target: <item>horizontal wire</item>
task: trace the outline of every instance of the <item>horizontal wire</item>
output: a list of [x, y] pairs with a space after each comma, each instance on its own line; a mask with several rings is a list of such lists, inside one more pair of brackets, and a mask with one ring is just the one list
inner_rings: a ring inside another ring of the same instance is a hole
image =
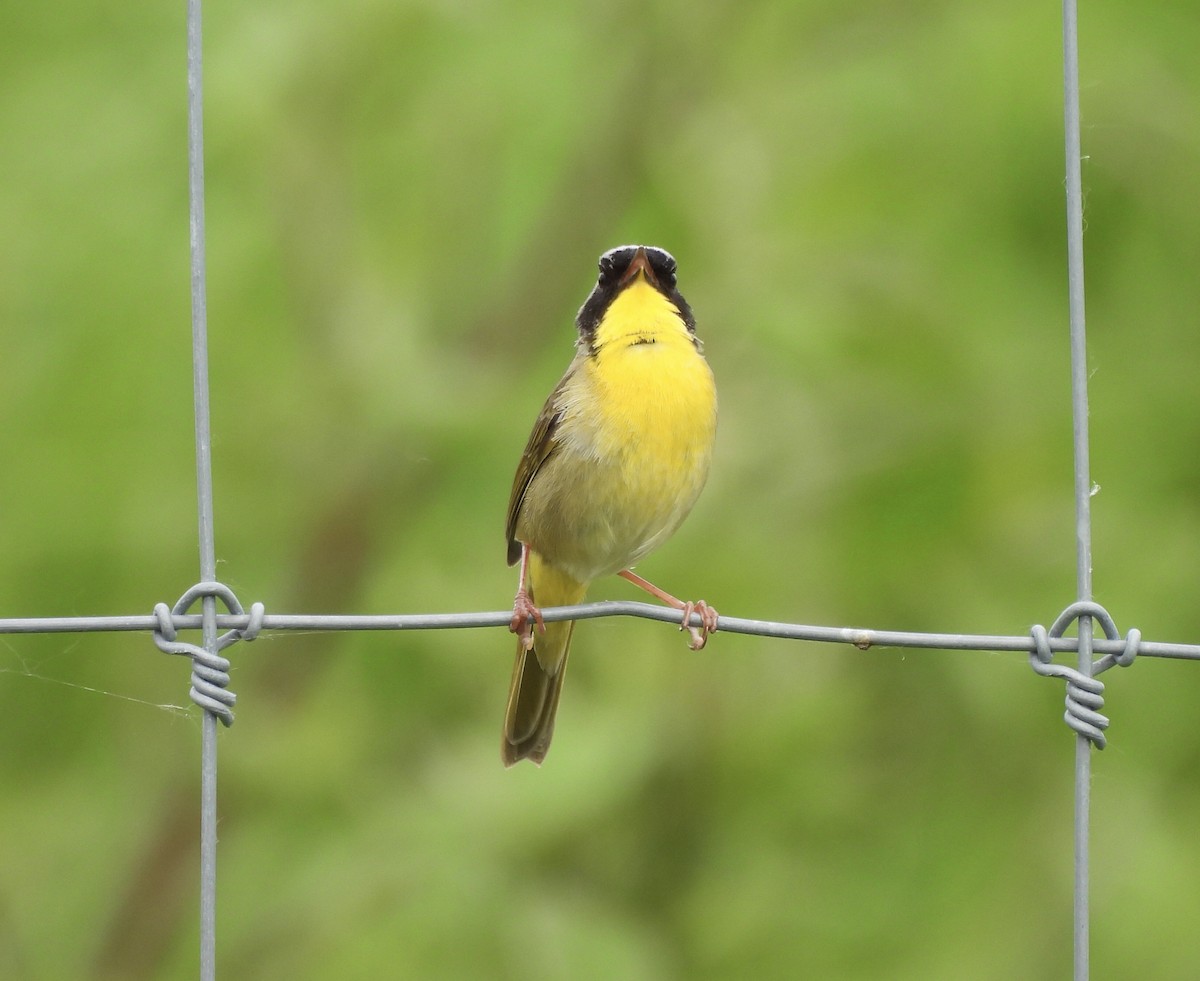
[[[819, 626], [722, 616], [718, 619], [721, 632], [805, 641], [852, 645], [862, 650], [874, 647], [1032, 653], [1037, 647], [1032, 635], [1001, 635], [917, 632]], [[428, 614], [338, 615], [310, 614], [266, 614], [262, 619], [262, 631], [417, 630], [508, 627], [513, 612], [507, 611]], [[0, 618], [0, 634], [153, 631], [160, 623], [154, 615], [20, 618]], [[606, 601], [542, 609], [543, 619], [548, 622], [624, 616], [681, 624], [682, 611], [640, 602]], [[1141, 641], [1137, 647], [1137, 655], [1200, 661], [1200, 645]], [[217, 614], [218, 630], [247, 629], [250, 615]], [[1125, 640], [1093, 639], [1091, 649], [1100, 654], [1121, 654], [1126, 646]], [[201, 629], [202, 616], [191, 614], [173, 614], [172, 621], [178, 630]], [[1078, 652], [1077, 637], [1049, 638], [1049, 646], [1055, 653]], [[698, 615], [692, 615], [692, 626], [703, 626]]]

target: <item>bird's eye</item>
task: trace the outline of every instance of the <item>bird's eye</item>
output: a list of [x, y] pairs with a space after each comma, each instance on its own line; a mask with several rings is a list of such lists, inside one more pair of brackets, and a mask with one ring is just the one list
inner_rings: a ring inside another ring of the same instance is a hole
[[653, 270], [660, 280], [669, 288], [674, 287], [676, 280], [676, 260], [663, 249], [647, 249]]
[[600, 283], [611, 283], [628, 265], [629, 253], [629, 247], [618, 247], [603, 254], [599, 260]]

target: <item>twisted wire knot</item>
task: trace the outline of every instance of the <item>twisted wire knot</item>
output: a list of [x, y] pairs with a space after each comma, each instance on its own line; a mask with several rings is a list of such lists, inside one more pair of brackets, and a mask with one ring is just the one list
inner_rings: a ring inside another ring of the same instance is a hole
[[1030, 654], [1030, 664], [1039, 675], [1066, 679], [1066, 708], [1064, 720], [1070, 728], [1086, 738], [1099, 750], [1103, 750], [1107, 743], [1104, 731], [1111, 722], [1102, 712], [1104, 684], [1095, 677], [1115, 664], [1127, 668], [1136, 658], [1141, 638], [1141, 631], [1132, 627], [1125, 637], [1125, 647], [1120, 653], [1105, 655], [1093, 663], [1093, 676], [1089, 677], [1075, 668], [1054, 663], [1049, 639], [1062, 637], [1067, 627], [1080, 617], [1087, 616], [1099, 623], [1108, 640], [1122, 639], [1112, 617], [1099, 603], [1082, 601], [1069, 605], [1056, 619], [1049, 630], [1038, 624], [1030, 628], [1036, 649]]
[[[198, 706], [218, 717], [227, 728], [235, 719], [231, 708], [236, 703], [236, 695], [228, 690], [230, 661], [219, 654], [199, 646], [178, 640], [173, 617], [185, 614], [198, 599], [209, 596], [219, 599], [233, 615], [244, 615], [244, 610], [232, 590], [220, 582], [201, 582], [189, 588], [172, 608], [161, 602], [155, 605], [154, 612], [157, 622], [153, 635], [156, 646], [166, 654], [190, 656], [193, 666], [189, 696]], [[240, 640], [252, 641], [259, 635], [265, 611], [263, 604], [255, 602], [251, 607], [248, 625], [244, 628], [230, 630], [218, 637], [215, 645], [216, 651], [221, 651]]]

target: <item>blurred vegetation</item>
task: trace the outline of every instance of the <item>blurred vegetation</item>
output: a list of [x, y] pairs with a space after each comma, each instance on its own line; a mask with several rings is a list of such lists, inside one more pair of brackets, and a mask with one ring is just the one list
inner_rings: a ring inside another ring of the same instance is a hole
[[[222, 579], [272, 612], [410, 612], [505, 608], [513, 592], [501, 535], [511, 473], [534, 415], [571, 354], [572, 322], [603, 248], [636, 239], [673, 250], [721, 389], [722, 425], [711, 486], [677, 538], [640, 568], [657, 582], [738, 616], [879, 627], [1020, 633], [1052, 619], [1074, 594], [1058, 6], [1046, 3], [606, 3], [280, 3], [208, 4], [205, 13], [209, 276], [217, 542]], [[1036, 678], [1020, 655], [845, 650], [723, 635], [697, 656], [667, 627], [610, 619], [580, 626], [554, 748], [544, 768], [501, 769], [497, 742], [514, 641], [504, 631], [277, 635], [234, 649], [238, 724], [220, 737], [219, 974], [227, 978], [584, 978], [1059, 979], [1070, 973], [1072, 739], [1061, 722], [1062, 685]], [[9, 4], [0, 14], [0, 460], [0, 616], [147, 612], [197, 579], [188, 296], [183, 5], [58, 4]], [[1200, 555], [1199, 332], [1200, 25], [1186, 7], [1084, 3], [1081, 28], [1097, 599], [1151, 639], [1196, 641]], [[0, 638], [0, 977], [193, 978], [197, 959], [198, 715], [186, 706], [187, 668], [140, 635]], [[1096, 978], [1197, 976], [1200, 956], [1187, 937], [1200, 915], [1198, 668], [1148, 659], [1107, 676], [1111, 747], [1095, 759], [1092, 956]], [[596, 585], [593, 598], [634, 596], [616, 579]]]

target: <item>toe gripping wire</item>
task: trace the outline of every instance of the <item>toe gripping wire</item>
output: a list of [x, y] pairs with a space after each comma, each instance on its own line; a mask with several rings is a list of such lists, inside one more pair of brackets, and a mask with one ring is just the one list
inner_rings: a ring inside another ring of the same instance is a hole
[[1099, 603], [1083, 601], [1068, 606], [1054, 622], [1049, 630], [1038, 624], [1030, 629], [1036, 648], [1030, 655], [1031, 666], [1040, 676], [1066, 678], [1066, 711], [1063, 718], [1069, 727], [1089, 740], [1100, 751], [1107, 745], [1104, 731], [1109, 725], [1109, 719], [1102, 713], [1104, 684], [1095, 677], [1115, 664], [1127, 668], [1136, 658], [1141, 638], [1141, 631], [1133, 627], [1126, 633], [1124, 650], [1118, 654], [1107, 654], [1093, 662], [1093, 677], [1089, 677], [1073, 667], [1052, 663], [1053, 653], [1048, 640], [1062, 637], [1067, 627], [1080, 617], [1089, 616], [1099, 623], [1108, 641], [1122, 639], [1110, 614]]
[[[153, 634], [155, 643], [159, 649], [168, 654], [190, 656], [193, 664], [190, 697], [198, 706], [218, 717], [226, 727], [232, 725], [234, 718], [232, 707], [236, 701], [236, 695], [228, 690], [230, 661], [199, 646], [178, 640], [172, 617], [185, 614], [201, 597], [212, 596], [224, 603], [230, 614], [244, 616], [244, 610], [231, 589], [220, 582], [201, 582], [188, 589], [172, 608], [160, 602], [153, 608], [157, 623]], [[216, 650], [221, 651], [240, 640], [253, 641], [260, 631], [264, 614], [264, 604], [255, 602], [251, 607], [248, 626], [231, 630], [217, 637]]]

